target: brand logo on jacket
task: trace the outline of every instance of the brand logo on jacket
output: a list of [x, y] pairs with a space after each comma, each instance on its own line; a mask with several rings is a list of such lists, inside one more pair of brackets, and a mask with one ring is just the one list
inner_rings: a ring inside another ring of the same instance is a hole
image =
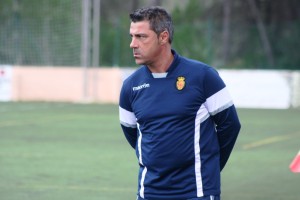
[[133, 91], [137, 91], [145, 88], [149, 88], [150, 86], [150, 84], [149, 83], [145, 83], [143, 84], [132, 88]]
[[178, 90], [183, 90], [185, 86], [185, 77], [181, 76], [177, 78], [176, 87]]

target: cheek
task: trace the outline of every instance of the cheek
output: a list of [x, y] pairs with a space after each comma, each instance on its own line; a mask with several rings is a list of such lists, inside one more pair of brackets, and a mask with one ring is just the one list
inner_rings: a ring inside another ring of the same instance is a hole
[[146, 52], [149, 56], [153, 56], [160, 53], [160, 49], [158, 44], [154, 42], [150, 43], [152, 44], [146, 45], [145, 54]]

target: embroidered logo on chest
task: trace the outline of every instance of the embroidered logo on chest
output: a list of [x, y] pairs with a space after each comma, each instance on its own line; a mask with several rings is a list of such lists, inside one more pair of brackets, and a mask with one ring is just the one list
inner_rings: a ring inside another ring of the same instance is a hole
[[181, 76], [177, 78], [176, 87], [178, 90], [183, 90], [185, 86], [185, 77]]

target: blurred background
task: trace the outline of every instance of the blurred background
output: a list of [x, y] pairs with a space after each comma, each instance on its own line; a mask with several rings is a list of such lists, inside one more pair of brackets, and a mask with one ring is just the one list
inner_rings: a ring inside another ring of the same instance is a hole
[[[300, 48], [300, 1], [294, 0], [187, 0], [183, 1], [175, 0], [129, 0], [125, 2], [120, 0], [41, 0], [32, 0], [28, 1], [16, 0], [0, 0], [0, 101], [45, 101], [92, 102], [117, 103], [119, 92], [122, 82], [136, 67], [129, 44], [129, 13], [140, 7], [155, 5], [163, 6], [170, 12], [173, 17], [175, 29], [173, 48], [181, 55], [204, 62], [218, 69], [230, 89], [238, 107], [268, 107], [287, 108], [300, 106], [300, 58], [299, 54]], [[276, 98], [278, 91], [281, 98]], [[243, 88], [248, 88], [247, 94]]]
[[0, 64], [52, 66], [79, 66], [83, 65], [110, 66], [135, 66], [129, 46], [130, 38], [128, 34], [129, 23], [128, 14], [138, 7], [152, 5], [160, 5], [164, 7], [172, 14], [175, 26], [175, 37], [173, 48], [185, 56], [200, 60], [218, 68], [253, 69], [300, 69], [300, 59], [299, 55], [300, 45], [300, 2], [296, 0], [191, 0], [127, 0], [126, 2], [118, 0], [41, 0], [32, 0], [28, 1], [18, 0], [0, 0]]

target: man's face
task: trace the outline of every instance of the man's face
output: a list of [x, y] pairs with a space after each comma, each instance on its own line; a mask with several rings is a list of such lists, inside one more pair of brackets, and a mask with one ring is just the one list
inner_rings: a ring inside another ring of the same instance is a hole
[[159, 41], [157, 35], [154, 31], [150, 29], [150, 25], [148, 21], [143, 21], [139, 22], [131, 22], [130, 29], [130, 35], [132, 39], [129, 47], [133, 49], [133, 55], [135, 59], [136, 64], [143, 65], [143, 64], [148, 65], [150, 65], [154, 63], [158, 58], [160, 54], [160, 46]]

